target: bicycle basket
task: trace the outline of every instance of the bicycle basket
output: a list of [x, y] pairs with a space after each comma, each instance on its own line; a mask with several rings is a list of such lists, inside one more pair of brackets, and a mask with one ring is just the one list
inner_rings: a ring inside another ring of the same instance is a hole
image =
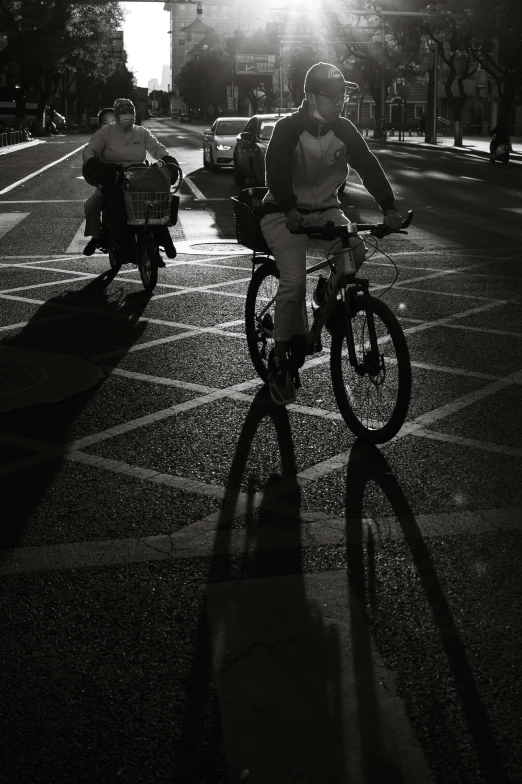
[[130, 225], [145, 225], [148, 216], [148, 224], [153, 225], [167, 225], [170, 221], [170, 207], [171, 197], [170, 193], [155, 192], [124, 191], [124, 198], [127, 214], [127, 223]]
[[127, 213], [127, 221], [129, 225], [144, 225], [147, 219], [150, 225], [168, 225], [170, 217], [170, 204], [171, 200], [170, 187], [171, 178], [167, 167], [129, 167], [125, 173], [125, 181], [123, 187], [124, 197]]
[[271, 253], [261, 230], [260, 223], [260, 216], [256, 213], [256, 209], [262, 206], [262, 197], [268, 192], [268, 188], [251, 188], [241, 192], [237, 198], [232, 197], [235, 224], [236, 226], [236, 236], [238, 243], [256, 252], [267, 254]]

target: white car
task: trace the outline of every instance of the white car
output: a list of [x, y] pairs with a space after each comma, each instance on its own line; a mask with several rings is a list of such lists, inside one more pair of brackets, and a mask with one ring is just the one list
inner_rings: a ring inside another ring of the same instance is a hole
[[204, 167], [213, 171], [217, 171], [223, 166], [233, 166], [233, 153], [236, 142], [237, 135], [242, 132], [249, 119], [248, 117], [220, 117], [213, 124], [211, 128], [205, 129], [204, 133], [203, 150], [203, 163]]

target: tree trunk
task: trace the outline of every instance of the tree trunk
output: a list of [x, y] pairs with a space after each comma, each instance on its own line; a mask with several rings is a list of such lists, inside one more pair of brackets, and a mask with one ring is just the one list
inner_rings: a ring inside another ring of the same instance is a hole
[[463, 141], [462, 124], [460, 119], [454, 121], [454, 145], [459, 147], [463, 146]]
[[434, 110], [433, 106], [434, 100], [434, 92], [435, 88], [434, 79], [434, 72], [433, 68], [430, 68], [429, 73], [429, 77], [427, 95], [426, 129], [425, 132], [425, 143], [434, 143], [433, 134]]

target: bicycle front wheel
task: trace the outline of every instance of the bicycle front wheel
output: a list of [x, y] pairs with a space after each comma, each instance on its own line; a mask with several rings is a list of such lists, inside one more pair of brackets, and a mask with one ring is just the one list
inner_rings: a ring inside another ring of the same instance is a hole
[[146, 235], [140, 238], [140, 243], [138, 247], [139, 257], [139, 267], [140, 275], [144, 289], [147, 293], [151, 293], [154, 289], [157, 283], [158, 275], [158, 252], [156, 248], [155, 243], [152, 237]]
[[[398, 433], [407, 416], [411, 392], [411, 366], [407, 343], [398, 320], [385, 303], [368, 295], [356, 297], [354, 304], [354, 314], [349, 321], [343, 306], [339, 308], [332, 337], [330, 364], [333, 388], [339, 409], [346, 423], [355, 435], [373, 443], [382, 443], [388, 441]], [[350, 362], [349, 344], [353, 341], [354, 362]]]
[[274, 323], [275, 299], [279, 283], [279, 272], [274, 261], [268, 259], [262, 262], [253, 275], [248, 288], [245, 309], [245, 326], [249, 353], [257, 373], [264, 382], [268, 382], [268, 356], [274, 345], [273, 335]]

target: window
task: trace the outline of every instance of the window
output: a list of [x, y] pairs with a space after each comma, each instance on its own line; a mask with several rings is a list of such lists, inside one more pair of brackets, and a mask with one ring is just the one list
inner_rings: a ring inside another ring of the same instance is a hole
[[375, 109], [376, 107], [375, 103], [370, 103], [369, 107], [370, 109], [370, 118], [374, 119], [375, 117]]
[[215, 121], [211, 127], [211, 133], [213, 133], [213, 135], [216, 131], [217, 121]]
[[236, 136], [245, 129], [246, 121], [242, 120], [235, 121], [220, 122], [215, 130], [216, 134], [223, 136], [227, 135], [232, 136]]
[[260, 125], [259, 136], [260, 140], [268, 140], [270, 139], [277, 120], [273, 120], [269, 121], [262, 121]]
[[419, 119], [423, 113], [425, 108], [424, 105], [415, 104], [415, 113], [414, 115], [415, 119]]

